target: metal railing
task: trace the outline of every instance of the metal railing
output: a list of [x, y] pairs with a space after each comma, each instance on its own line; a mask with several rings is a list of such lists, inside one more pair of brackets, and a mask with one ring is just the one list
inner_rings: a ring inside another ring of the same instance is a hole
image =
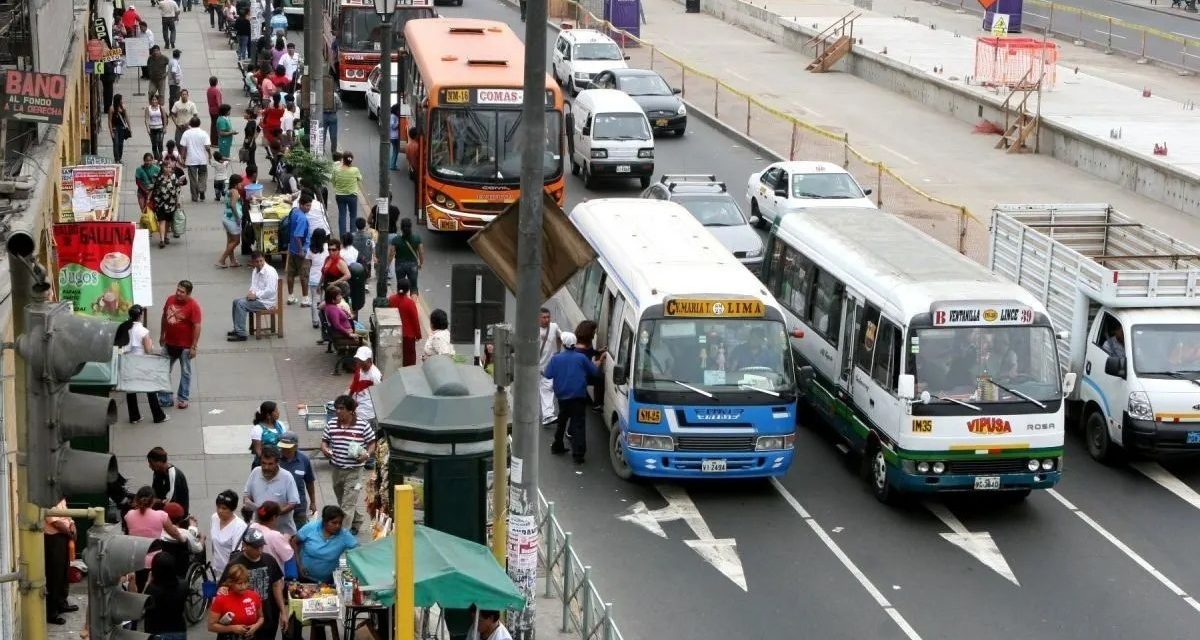
[[572, 545], [572, 533], [564, 530], [555, 515], [553, 502], [548, 502], [539, 490], [540, 536], [539, 563], [544, 573], [545, 584], [544, 597], [557, 599], [561, 603], [562, 611], [561, 632], [575, 634], [582, 640], [624, 640], [612, 615], [613, 604], [603, 600], [591, 579], [591, 567], [582, 563]]

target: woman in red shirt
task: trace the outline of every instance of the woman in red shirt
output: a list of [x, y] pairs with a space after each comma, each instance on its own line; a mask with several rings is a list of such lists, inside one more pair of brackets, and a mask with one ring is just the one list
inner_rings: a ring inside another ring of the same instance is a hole
[[277, 138], [275, 132], [281, 128], [281, 122], [285, 111], [282, 106], [281, 98], [277, 93], [271, 97], [270, 106], [264, 109], [261, 116], [260, 128], [268, 144], [274, 141]]
[[348, 264], [341, 256], [341, 249], [342, 245], [340, 241], [334, 239], [329, 241], [328, 246], [329, 256], [322, 267], [321, 273], [322, 279], [322, 289], [326, 289], [332, 286], [342, 288], [349, 280], [351, 276]]
[[274, 69], [274, 73], [269, 77], [279, 92], [288, 93], [292, 92], [291, 79], [287, 74], [284, 65], [277, 65]]
[[227, 570], [225, 579], [221, 585], [225, 593], [218, 593], [210, 605], [207, 629], [211, 632], [217, 633], [217, 640], [241, 640], [254, 634], [264, 623], [263, 609], [260, 597], [250, 586], [249, 572], [243, 565], [230, 564]]

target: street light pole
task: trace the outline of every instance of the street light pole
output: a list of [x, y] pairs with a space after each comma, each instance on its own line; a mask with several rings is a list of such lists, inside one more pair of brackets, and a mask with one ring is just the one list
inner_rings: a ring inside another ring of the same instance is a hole
[[305, 80], [309, 87], [309, 102], [308, 107], [310, 152], [317, 158], [323, 157], [324, 145], [324, 138], [322, 130], [324, 105], [323, 100], [323, 82], [327, 81], [325, 77], [326, 67], [321, 44], [324, 6], [321, 0], [306, 0], [305, 12], [304, 49], [304, 59], [307, 70]]
[[392, 31], [391, 24], [396, 0], [374, 0], [376, 12], [380, 15], [382, 25], [379, 89], [380, 103], [377, 115], [380, 139], [378, 193], [375, 220], [378, 240], [376, 248], [377, 257], [376, 288], [376, 296], [372, 306], [377, 308], [388, 306], [387, 295], [387, 243], [389, 226], [390, 192], [390, 124], [392, 96]]
[[[520, 204], [518, 227], [515, 332], [516, 373], [515, 378], [513, 437], [514, 443], [513, 466], [518, 458], [522, 460], [520, 475], [513, 473], [515, 499], [509, 505], [509, 537], [523, 529], [534, 539], [521, 541], [536, 548], [539, 534], [537, 526], [528, 526], [537, 522], [539, 501], [538, 477], [539, 473], [539, 331], [538, 318], [542, 300], [541, 292], [545, 133], [546, 101], [546, 70], [545, 65], [547, 0], [528, 0], [526, 7], [525, 39], [524, 86], [521, 124], [524, 143], [521, 159]], [[510, 621], [517, 640], [531, 640], [534, 636], [534, 595], [536, 568], [531, 572], [514, 566], [510, 557], [509, 567], [528, 604], [524, 611]]]

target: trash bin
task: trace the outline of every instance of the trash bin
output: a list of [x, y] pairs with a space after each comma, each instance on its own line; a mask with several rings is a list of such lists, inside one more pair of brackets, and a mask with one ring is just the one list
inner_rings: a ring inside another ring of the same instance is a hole
[[700, 13], [700, 0], [685, 0], [685, 13]]

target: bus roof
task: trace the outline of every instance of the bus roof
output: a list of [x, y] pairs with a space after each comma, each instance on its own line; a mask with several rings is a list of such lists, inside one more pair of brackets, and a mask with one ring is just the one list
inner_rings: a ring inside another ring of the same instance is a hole
[[892, 214], [869, 208], [810, 208], [784, 216], [779, 222], [778, 236], [810, 257], [819, 254], [821, 267], [826, 268], [849, 286], [889, 302], [890, 312], [900, 315], [894, 319], [907, 323], [915, 315], [929, 312], [935, 303], [951, 301], [1018, 302], [1045, 313], [1043, 305], [1021, 287], [993, 275], [990, 271]]
[[632, 304], [639, 309], [662, 303], [666, 297], [685, 295], [752, 296], [778, 308], [776, 301], [759, 280], [750, 272], [702, 225], [682, 206], [673, 202], [635, 198], [592, 199], [578, 205], [570, 212], [570, 219], [592, 246], [603, 265]]
[[[519, 88], [523, 86], [525, 45], [506, 23], [496, 21], [462, 18], [431, 18], [409, 21], [405, 27], [407, 47], [433, 95], [436, 88], [450, 86], [508, 87]], [[547, 73], [546, 89], [558, 89]]]

